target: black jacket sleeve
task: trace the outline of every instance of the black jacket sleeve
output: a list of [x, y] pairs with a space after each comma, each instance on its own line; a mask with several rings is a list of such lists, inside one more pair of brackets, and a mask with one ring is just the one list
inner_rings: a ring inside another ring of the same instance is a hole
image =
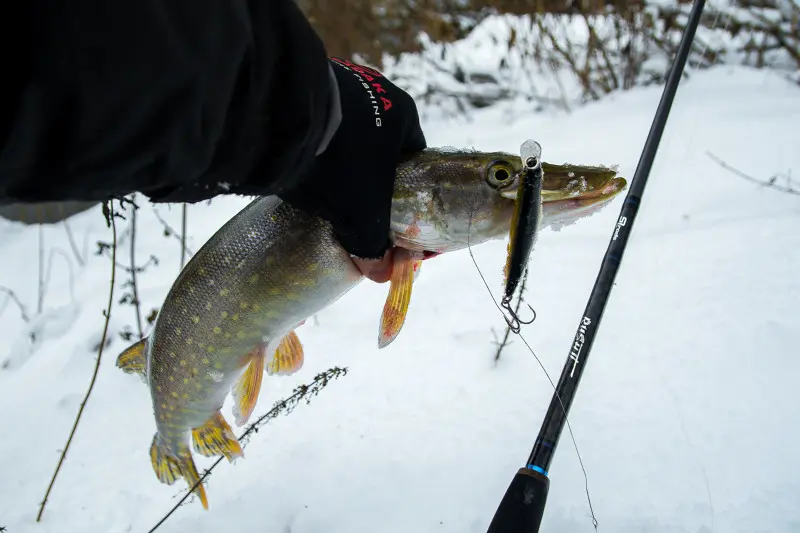
[[248, 1], [244, 0], [74, 0], [67, 2], [31, 0], [4, 3], [0, 10], [0, 56], [3, 81], [0, 96], [0, 203], [43, 201], [99, 200], [140, 191], [155, 201], [194, 202], [223, 193], [272, 194], [291, 186], [313, 158], [326, 128], [330, 103], [329, 67], [323, 44], [293, 0]]

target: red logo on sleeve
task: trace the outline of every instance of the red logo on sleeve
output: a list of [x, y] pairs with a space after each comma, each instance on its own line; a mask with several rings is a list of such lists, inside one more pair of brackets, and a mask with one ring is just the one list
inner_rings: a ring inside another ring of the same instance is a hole
[[[332, 57], [331, 60], [354, 72], [362, 81], [367, 88], [373, 90], [381, 101], [383, 107], [383, 111], [388, 111], [392, 106], [392, 101], [388, 98], [382, 95], [388, 94], [379, 81], [380, 78], [385, 78], [380, 72], [372, 68], [356, 64], [348, 60]], [[374, 96], [370, 90], [370, 95], [374, 100]]]

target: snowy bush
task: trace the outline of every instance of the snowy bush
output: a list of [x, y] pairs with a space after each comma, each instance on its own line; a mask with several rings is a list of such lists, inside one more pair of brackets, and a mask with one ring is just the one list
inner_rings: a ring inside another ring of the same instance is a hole
[[[522, 97], [541, 106], [554, 106], [567, 110], [584, 102], [597, 100], [612, 91], [663, 82], [684, 30], [691, 4], [683, 2], [650, 0], [641, 8], [617, 14], [609, 7], [604, 14], [575, 14], [493, 15], [481, 21], [466, 38], [452, 43], [436, 42], [426, 34], [420, 34], [421, 52], [384, 58], [385, 71], [394, 81], [408, 90], [426, 108], [434, 108], [446, 114], [459, 114], [503, 100]], [[770, 5], [746, 0], [737, 3], [717, 2], [707, 5], [693, 45], [688, 72], [718, 64], [735, 64], [782, 70], [795, 81], [800, 81], [800, 40], [797, 21], [800, 10], [791, 0], [777, 0]]]

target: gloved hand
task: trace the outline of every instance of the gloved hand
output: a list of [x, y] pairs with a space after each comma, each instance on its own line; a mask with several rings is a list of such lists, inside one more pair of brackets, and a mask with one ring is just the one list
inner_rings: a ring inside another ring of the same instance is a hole
[[426, 141], [420, 125], [416, 105], [411, 96], [373, 69], [338, 59], [330, 59], [337, 82], [341, 105], [341, 121], [332, 139], [304, 176], [301, 184], [289, 192], [278, 194], [288, 203], [330, 221], [337, 238], [365, 275], [374, 281], [387, 281], [391, 273], [390, 218], [391, 201], [397, 164], [402, 158], [426, 148]]

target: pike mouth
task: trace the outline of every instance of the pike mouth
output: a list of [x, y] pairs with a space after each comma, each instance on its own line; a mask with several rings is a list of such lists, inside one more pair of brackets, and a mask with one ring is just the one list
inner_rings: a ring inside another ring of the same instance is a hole
[[565, 215], [569, 213], [579, 214], [591, 212], [609, 202], [625, 189], [627, 185], [625, 178], [619, 177], [609, 179], [602, 187], [596, 188], [575, 196], [567, 197], [563, 195], [552, 195], [551, 198], [543, 198], [543, 208], [552, 214], [560, 213]]
[[[627, 182], [623, 177], [613, 177], [600, 184], [593, 184], [588, 180], [582, 178], [562, 188], [554, 189], [543, 189], [541, 193], [542, 203], [546, 205], [557, 204], [566, 208], [568, 206], [583, 207], [610, 200], [626, 188]], [[516, 199], [519, 185], [515, 184], [500, 191], [501, 196], [508, 199]]]
[[513, 186], [502, 190], [500, 191], [500, 195], [505, 198], [508, 199], [515, 200], [517, 196], [518, 191], [518, 187], [517, 186]]
[[[595, 203], [608, 201], [624, 190], [627, 185], [627, 181], [621, 177], [615, 177], [606, 181], [602, 186], [592, 187], [576, 195], [566, 198], [552, 199], [555, 201], [561, 201], [572, 200], [580, 202], [583, 205], [590, 205]], [[547, 202], [546, 198], [544, 201]]]

